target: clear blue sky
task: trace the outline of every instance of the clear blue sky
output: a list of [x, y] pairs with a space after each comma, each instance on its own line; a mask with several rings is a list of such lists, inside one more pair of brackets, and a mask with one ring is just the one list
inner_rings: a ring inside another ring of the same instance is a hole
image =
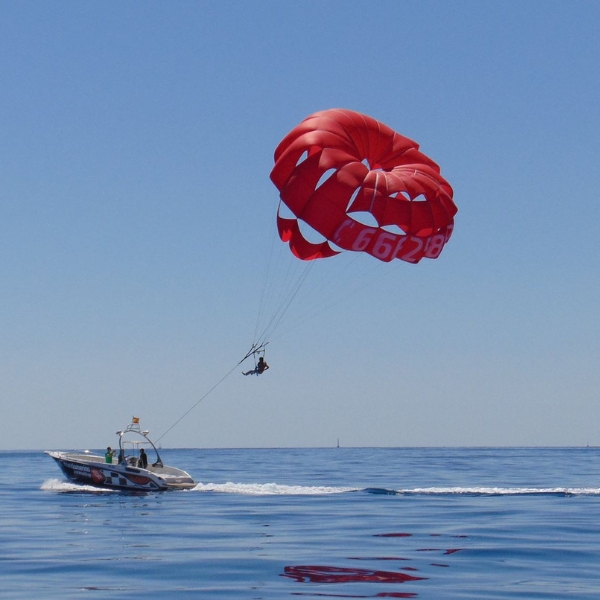
[[[600, 239], [600, 3], [540, 1], [240, 2], [68, 2], [24, 1], [0, 4], [0, 448], [105, 447], [135, 413], [156, 436], [164, 432], [235, 366], [251, 345], [275, 231], [277, 192], [269, 179], [275, 146], [292, 127], [314, 111], [342, 106], [368, 114], [418, 142], [454, 187], [458, 212], [454, 235], [438, 260], [409, 265], [332, 259], [311, 269], [304, 293], [268, 349], [269, 372], [259, 378], [242, 377], [240, 366], [161, 440], [164, 446], [221, 447], [357, 445], [600, 445]], [[320, 281], [341, 273], [346, 284], [366, 282], [357, 294], [340, 290], [337, 304], [293, 324], [307, 302], [320, 302]]]

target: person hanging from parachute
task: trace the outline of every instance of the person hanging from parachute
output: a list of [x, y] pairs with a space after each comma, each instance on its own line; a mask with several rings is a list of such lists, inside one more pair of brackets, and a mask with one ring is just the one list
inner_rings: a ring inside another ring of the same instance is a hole
[[251, 348], [243, 359], [237, 365], [241, 364], [252, 355], [254, 358], [255, 368], [241, 373], [244, 375], [260, 375], [270, 368], [264, 358], [265, 354], [265, 346], [269, 343], [267, 342], [257, 344], [253, 344]]
[[262, 355], [258, 360], [254, 369], [243, 373], [244, 376], [256, 374], [257, 375], [261, 375], [265, 371], [269, 369], [269, 366]]

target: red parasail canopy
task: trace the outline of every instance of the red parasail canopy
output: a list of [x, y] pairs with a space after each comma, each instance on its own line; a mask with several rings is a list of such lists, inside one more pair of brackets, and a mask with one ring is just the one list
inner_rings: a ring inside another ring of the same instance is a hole
[[[441, 175], [439, 166], [420, 151], [418, 144], [372, 118], [354, 111], [342, 109], [331, 109], [318, 112], [306, 118], [283, 139], [275, 151], [275, 165], [271, 173], [271, 179], [280, 192], [281, 201], [293, 213], [291, 218], [278, 213], [277, 220], [280, 237], [299, 259], [308, 260], [333, 256], [342, 250], [366, 252], [380, 260], [388, 262], [396, 258], [415, 264], [423, 258], [437, 258], [451, 235], [457, 208], [452, 199], [453, 193], [451, 186]], [[317, 243], [308, 240], [303, 232], [301, 223], [305, 223], [326, 239]]]

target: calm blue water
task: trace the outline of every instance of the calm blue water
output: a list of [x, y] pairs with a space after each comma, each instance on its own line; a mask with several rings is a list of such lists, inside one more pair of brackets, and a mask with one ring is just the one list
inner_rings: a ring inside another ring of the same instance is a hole
[[120, 492], [96, 492], [66, 482], [56, 463], [41, 452], [0, 452], [0, 597], [13, 599], [124, 598], [134, 595], [147, 599], [188, 598], [262, 599], [309, 598], [529, 599], [600, 598], [600, 450], [593, 448], [561, 449], [328, 449], [162, 450], [165, 462], [188, 470], [200, 485], [194, 490], [131, 495]]

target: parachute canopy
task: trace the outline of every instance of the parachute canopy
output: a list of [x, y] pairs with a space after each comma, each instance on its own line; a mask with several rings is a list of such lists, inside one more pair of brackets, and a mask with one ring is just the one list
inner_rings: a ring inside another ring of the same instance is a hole
[[[396, 258], [415, 264], [423, 258], [437, 258], [451, 235], [456, 212], [451, 185], [441, 176], [439, 166], [420, 151], [418, 144], [370, 117], [350, 110], [332, 109], [318, 112], [306, 118], [283, 139], [275, 151], [275, 165], [271, 173], [271, 179], [280, 192], [281, 201], [277, 217], [280, 239], [288, 243], [293, 254], [304, 261], [333, 256], [343, 250], [365, 252], [382, 261], [388, 262]], [[325, 239], [309, 241], [307, 233], [313, 229]], [[289, 216], [282, 213], [282, 202], [292, 212]]]

